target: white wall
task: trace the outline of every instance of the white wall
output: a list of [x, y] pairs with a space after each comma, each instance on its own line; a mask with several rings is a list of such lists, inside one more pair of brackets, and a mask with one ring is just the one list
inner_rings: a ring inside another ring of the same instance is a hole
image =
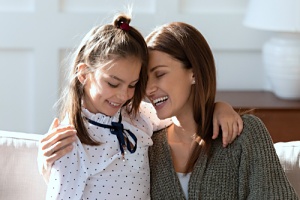
[[0, 100], [0, 130], [31, 132], [42, 134], [46, 132], [55, 114], [53, 106], [58, 97], [60, 82], [60, 65], [67, 52], [77, 45], [85, 33], [94, 25], [105, 22], [110, 22], [114, 13], [118, 11], [123, 11], [128, 2], [133, 4], [133, 18], [131, 24], [140, 30], [146, 36], [155, 26], [172, 21], [182, 21], [192, 24], [201, 31], [210, 44], [215, 56], [218, 73], [218, 90], [269, 90], [269, 85], [263, 72], [261, 57], [261, 47], [264, 41], [269, 37], [270, 33], [247, 28], [243, 26], [242, 21], [248, 0], [149, 0], [145, 1], [139, 0], [126, 1], [122, 0], [31, 0], [0, 0], [0, 67], [1, 71], [0, 88], [1, 93]]

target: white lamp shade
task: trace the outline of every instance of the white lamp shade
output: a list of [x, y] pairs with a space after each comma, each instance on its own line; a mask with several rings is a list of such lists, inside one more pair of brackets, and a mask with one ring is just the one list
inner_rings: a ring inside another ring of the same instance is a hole
[[244, 21], [244, 25], [249, 27], [254, 28], [265, 30], [285, 32], [300, 32], [300, 0], [249, 0], [248, 8]]

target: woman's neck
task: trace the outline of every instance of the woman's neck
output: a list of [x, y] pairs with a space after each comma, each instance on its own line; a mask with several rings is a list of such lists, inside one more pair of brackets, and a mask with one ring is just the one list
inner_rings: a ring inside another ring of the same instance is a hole
[[182, 118], [176, 117], [172, 117], [173, 123], [167, 130], [167, 138], [169, 146], [170, 146], [173, 165], [176, 172], [182, 172], [182, 173], [186, 171], [186, 163], [187, 163], [190, 156], [191, 151], [193, 142], [195, 138], [196, 129], [196, 125], [194, 121], [191, 117], [186, 116]]
[[172, 128], [173, 129], [170, 133], [175, 135], [179, 138], [182, 138], [182, 140], [191, 142], [192, 140], [195, 136], [197, 128], [196, 124], [192, 115], [190, 116], [186, 115], [182, 117], [178, 116], [176, 116], [172, 117], [173, 124], [174, 124]]

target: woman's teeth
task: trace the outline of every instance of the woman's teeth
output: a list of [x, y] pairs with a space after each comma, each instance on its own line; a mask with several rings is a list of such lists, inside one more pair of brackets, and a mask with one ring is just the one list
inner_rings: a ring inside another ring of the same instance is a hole
[[161, 104], [167, 100], [168, 100], [168, 98], [166, 95], [165, 97], [161, 97], [153, 100], [153, 104], [157, 105], [156, 106]]

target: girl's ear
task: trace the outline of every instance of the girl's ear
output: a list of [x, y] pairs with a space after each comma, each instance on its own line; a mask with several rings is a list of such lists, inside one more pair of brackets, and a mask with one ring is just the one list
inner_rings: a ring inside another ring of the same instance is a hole
[[80, 84], [84, 84], [86, 80], [87, 76], [88, 75], [84, 72], [86, 72], [86, 68], [87, 68], [86, 64], [82, 63], [78, 65], [77, 68], [77, 72], [78, 76], [77, 74], [78, 80], [82, 83]]

